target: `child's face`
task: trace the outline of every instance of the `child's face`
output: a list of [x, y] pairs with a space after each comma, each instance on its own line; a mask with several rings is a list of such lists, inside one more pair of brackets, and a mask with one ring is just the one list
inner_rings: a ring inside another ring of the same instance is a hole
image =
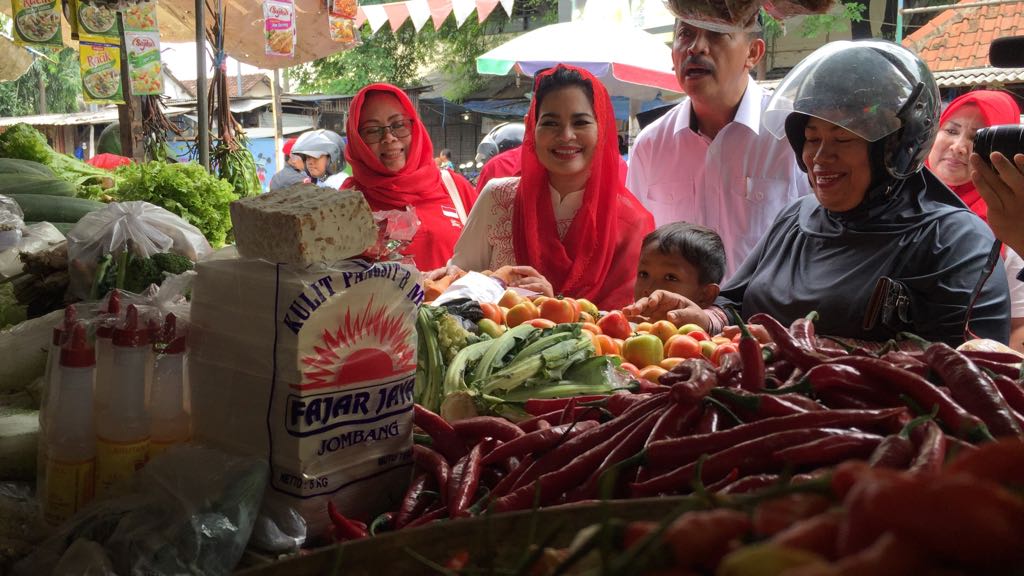
[[712, 303], [706, 301], [706, 291], [699, 281], [699, 273], [696, 267], [679, 254], [664, 254], [655, 242], [644, 247], [641, 252], [634, 291], [635, 300], [648, 296], [656, 290], [666, 290], [683, 296], [704, 307]]

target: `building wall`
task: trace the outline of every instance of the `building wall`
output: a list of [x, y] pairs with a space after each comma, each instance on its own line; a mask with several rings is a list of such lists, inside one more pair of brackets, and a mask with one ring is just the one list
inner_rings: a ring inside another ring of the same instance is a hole
[[475, 157], [477, 145], [483, 137], [481, 117], [477, 114], [470, 112], [468, 121], [464, 120], [461, 113], [450, 113], [443, 115], [431, 107], [427, 107], [420, 105], [421, 118], [426, 126], [434, 148], [435, 158], [443, 148], [449, 148], [453, 155], [452, 159], [455, 165], [469, 161]]

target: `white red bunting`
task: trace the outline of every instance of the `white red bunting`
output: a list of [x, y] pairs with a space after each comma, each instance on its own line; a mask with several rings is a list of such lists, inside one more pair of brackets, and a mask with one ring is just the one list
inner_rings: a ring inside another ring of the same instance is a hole
[[507, 15], [511, 15], [515, 0], [405, 0], [405, 1], [371, 5], [360, 5], [355, 21], [357, 27], [368, 21], [373, 32], [377, 32], [386, 22], [393, 31], [397, 31], [409, 18], [418, 32], [428, 20], [431, 20], [436, 31], [454, 11], [457, 27], [461, 27], [473, 12], [477, 12], [478, 21], [483, 22], [500, 3]]

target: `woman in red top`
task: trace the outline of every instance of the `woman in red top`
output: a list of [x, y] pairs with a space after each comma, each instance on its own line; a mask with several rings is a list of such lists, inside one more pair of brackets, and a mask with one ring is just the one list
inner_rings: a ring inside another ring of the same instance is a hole
[[939, 123], [939, 131], [925, 164], [947, 185], [951, 188], [970, 209], [987, 222], [988, 207], [977, 191], [970, 178], [968, 159], [973, 151], [973, 138], [978, 129], [995, 125], [1019, 123], [1021, 112], [1013, 96], [1008, 93], [999, 91], [980, 90], [967, 93], [953, 100], [942, 113]]
[[344, 154], [352, 168], [352, 176], [343, 183], [342, 189], [355, 188], [364, 194], [373, 211], [402, 210], [410, 206], [414, 208], [421, 224], [411, 243], [403, 253], [412, 257], [419, 270], [432, 270], [444, 265], [451, 256], [476, 197], [474, 187], [460, 175], [447, 170], [442, 174], [434, 160], [432, 144], [426, 129], [407, 95], [394, 85], [379, 83], [366, 86], [353, 98], [346, 126], [348, 141]]
[[585, 69], [561, 65], [538, 75], [522, 148], [522, 176], [492, 179], [482, 191], [450, 264], [466, 270], [493, 269], [511, 265], [518, 278], [511, 284], [548, 294], [587, 298], [606, 311], [631, 304], [642, 238], [653, 229], [653, 217], [622, 184], [616, 127], [610, 98], [602, 84]]

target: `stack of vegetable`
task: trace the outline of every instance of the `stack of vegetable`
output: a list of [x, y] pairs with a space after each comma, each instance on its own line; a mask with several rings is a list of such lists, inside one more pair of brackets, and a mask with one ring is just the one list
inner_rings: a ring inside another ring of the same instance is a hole
[[[11, 198], [22, 208], [26, 224], [48, 221], [65, 233], [85, 214], [103, 207], [102, 203], [87, 199], [73, 197], [81, 189], [75, 182], [59, 179], [54, 171], [46, 165], [30, 160], [0, 157], [0, 194]], [[8, 133], [6, 132], [0, 136], [0, 143]], [[85, 176], [84, 181], [90, 181], [94, 178]], [[29, 128], [40, 137], [39, 133]]]
[[[115, 182], [109, 173], [101, 169], [93, 167], [70, 156], [58, 153], [51, 148], [42, 134], [27, 124], [17, 124], [6, 129], [0, 136], [0, 158], [26, 160], [41, 164], [50, 169], [50, 174], [43, 174], [51, 179], [50, 189], [41, 193], [64, 197], [74, 196], [97, 199], [115, 187]], [[67, 194], [67, 187], [51, 183], [54, 178], [73, 186], [73, 193]], [[65, 222], [69, 220], [53, 220], [59, 222]], [[6, 194], [1, 187], [0, 194]]]

